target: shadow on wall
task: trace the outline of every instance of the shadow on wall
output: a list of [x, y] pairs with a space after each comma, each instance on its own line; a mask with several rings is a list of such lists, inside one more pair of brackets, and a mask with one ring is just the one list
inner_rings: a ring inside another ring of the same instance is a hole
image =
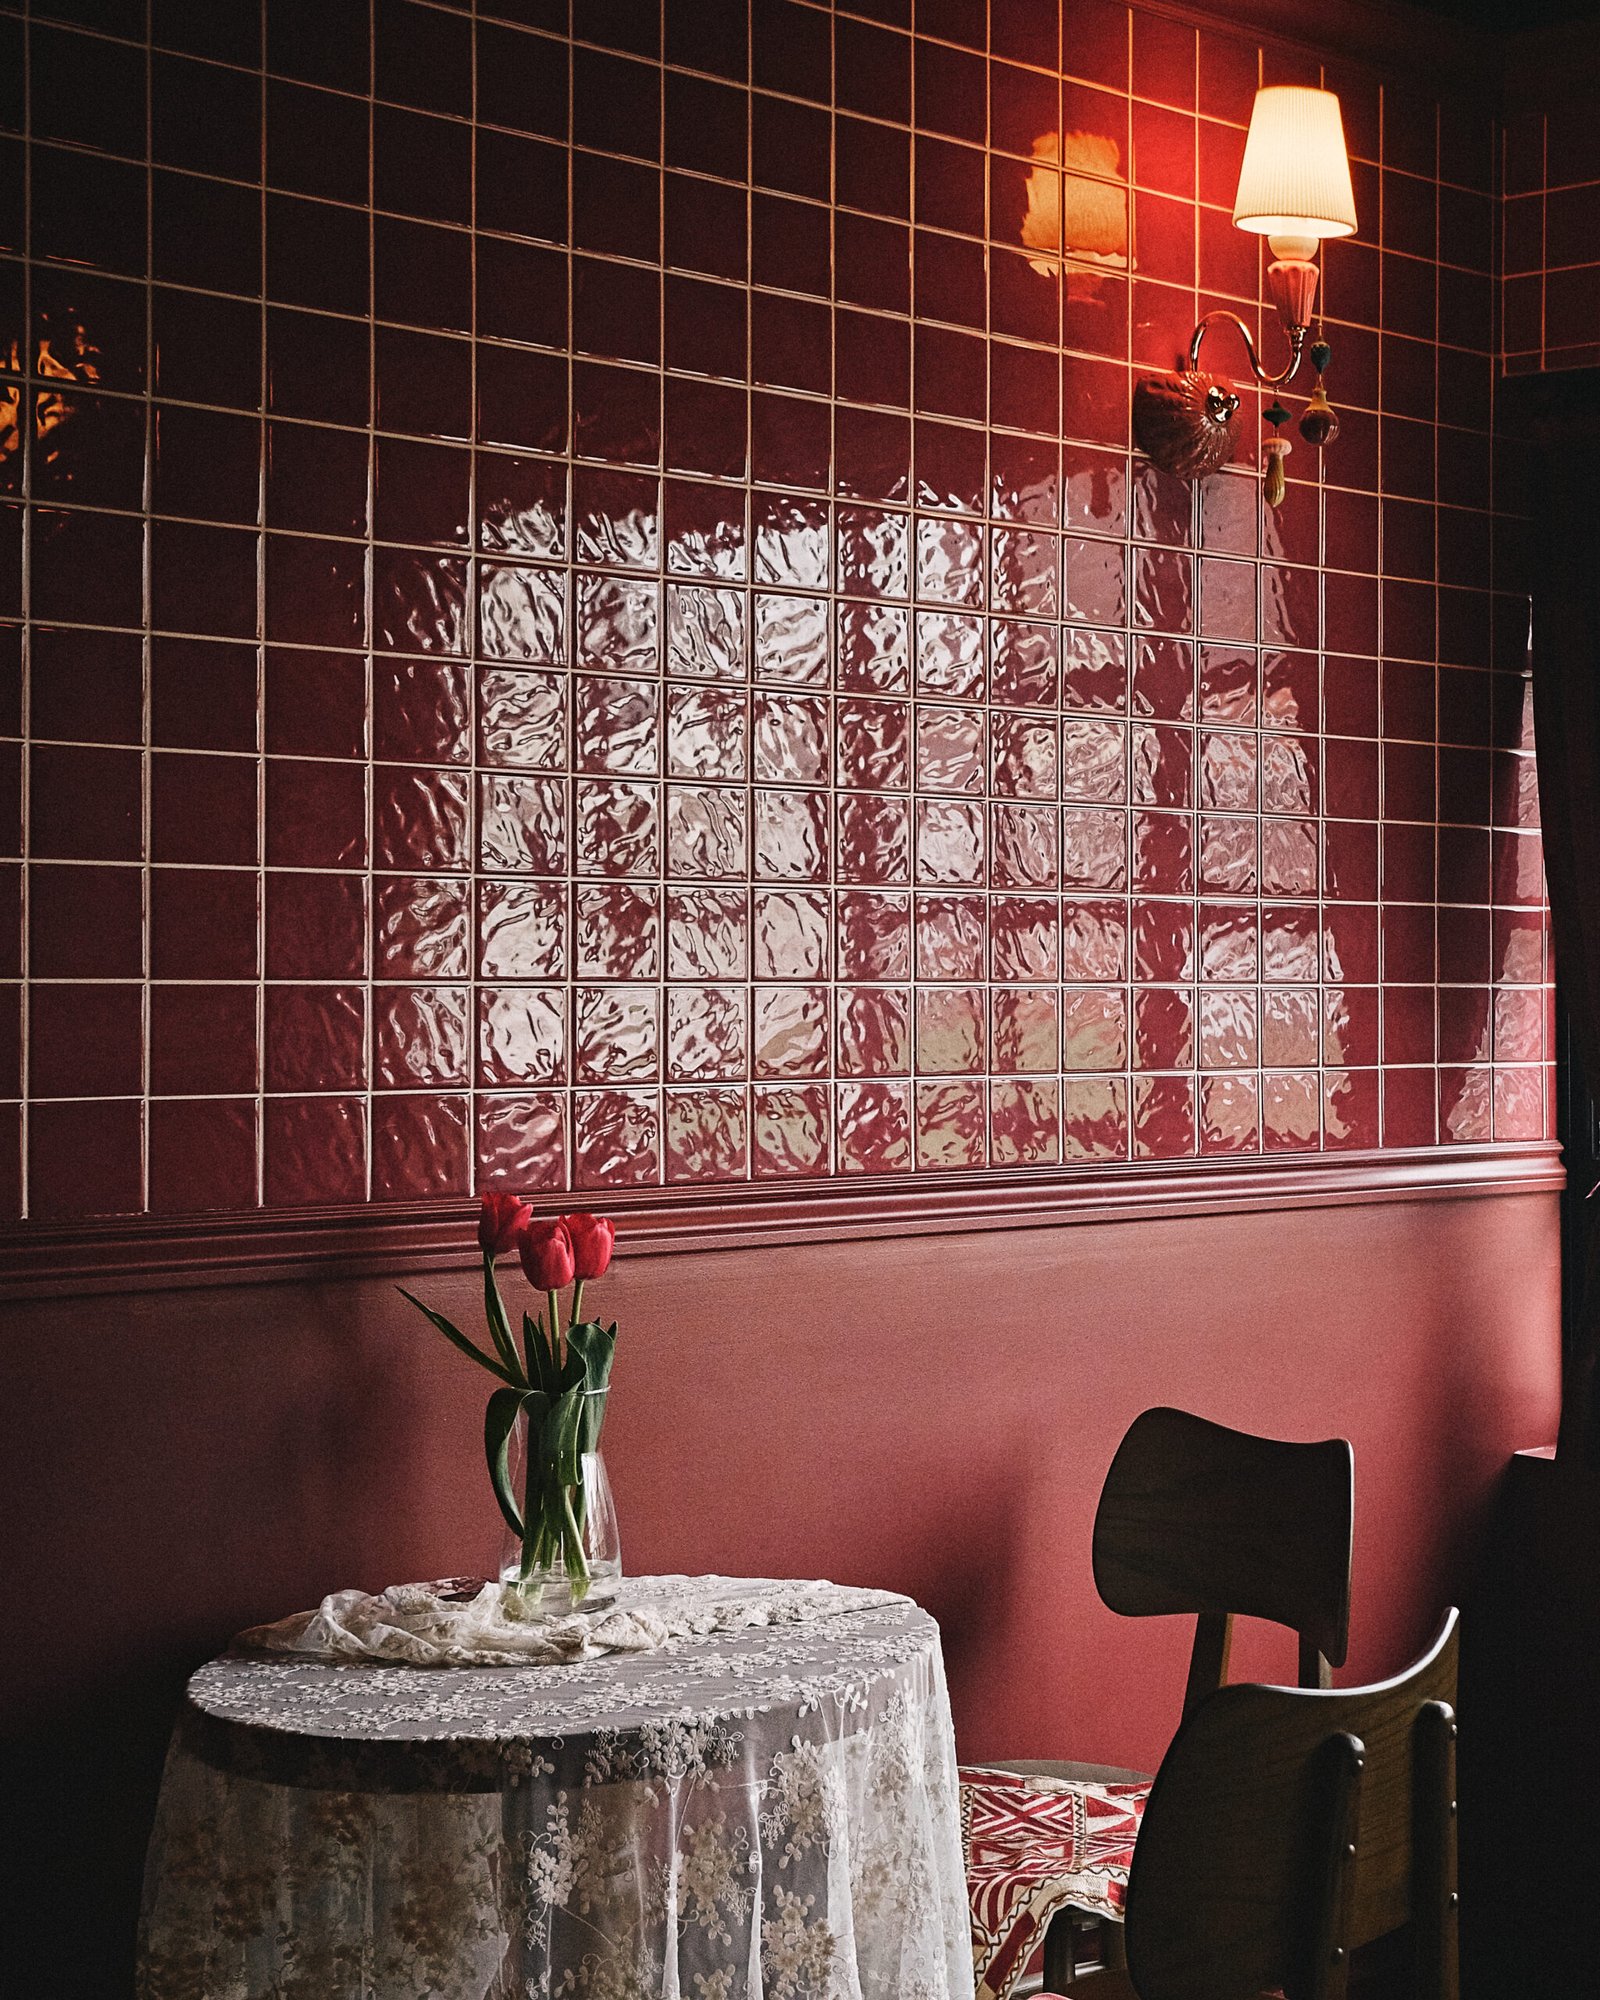
[[[460, 1378], [473, 1373], [422, 1327], [411, 1328], [387, 1288], [322, 1286], [172, 1294], [31, 1308], [7, 1343], [9, 1437], [4, 1451], [9, 1600], [37, 1607], [38, 1643], [9, 1646], [0, 1689], [0, 1795], [9, 1853], [0, 1865], [0, 1992], [30, 2000], [107, 2000], [131, 1990], [131, 1956], [145, 1844], [168, 1736], [186, 1676], [244, 1626], [315, 1601], [329, 1589], [487, 1566], [497, 1542], [493, 1504], [481, 1475], [481, 1409]], [[96, 1340], [105, 1366], [85, 1368], [84, 1337]]]
[[0, 1989], [19, 2000], [117, 2000], [131, 1992], [131, 1960], [146, 1843], [172, 1720], [195, 1654], [175, 1646], [159, 1660], [100, 1682], [86, 1695], [33, 1711], [15, 1735], [9, 1722], [0, 1745], [0, 1793], [6, 1800], [0, 1855], [0, 1932], [5, 1940]]

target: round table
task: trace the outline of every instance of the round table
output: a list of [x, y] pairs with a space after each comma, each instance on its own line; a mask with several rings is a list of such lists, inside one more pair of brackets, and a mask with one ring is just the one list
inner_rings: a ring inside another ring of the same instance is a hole
[[[953, 1734], [935, 1621], [906, 1598], [810, 1586], [805, 1609], [786, 1622], [671, 1639], [662, 1649], [542, 1666], [432, 1668], [231, 1652], [194, 1674], [167, 1762], [147, 1866], [138, 1991], [151, 2000], [623, 2000], [971, 2000], [973, 1981]], [[623, 1586], [631, 1600], [659, 1606], [677, 1584], [704, 1592], [705, 1580], [636, 1579]], [[780, 1593], [794, 1587], [741, 1581], [730, 1590]]]

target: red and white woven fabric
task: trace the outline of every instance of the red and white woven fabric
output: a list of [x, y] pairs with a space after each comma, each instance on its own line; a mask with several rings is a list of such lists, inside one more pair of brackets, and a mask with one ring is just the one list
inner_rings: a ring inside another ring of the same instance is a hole
[[959, 1772], [962, 1828], [978, 2000], [1007, 2000], [1043, 1939], [1048, 1922], [1057, 1911], [1071, 1907], [1118, 1920], [1122, 1914], [1133, 1850], [1149, 1788], [1140, 1784], [1100, 1784], [964, 1767]]

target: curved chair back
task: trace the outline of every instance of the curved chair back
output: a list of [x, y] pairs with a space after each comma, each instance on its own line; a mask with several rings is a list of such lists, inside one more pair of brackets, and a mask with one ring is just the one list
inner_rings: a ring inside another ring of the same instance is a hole
[[1134, 1854], [1125, 1908], [1128, 1967], [1140, 2000], [1229, 2000], [1281, 1987], [1294, 2000], [1327, 2000], [1344, 1992], [1350, 1951], [1411, 1922], [1417, 1931], [1418, 1991], [1434, 2000], [1453, 2000], [1456, 1989], [1455, 1779], [1457, 1614], [1451, 1609], [1432, 1645], [1414, 1665], [1393, 1680], [1363, 1688], [1324, 1690], [1239, 1684], [1219, 1690], [1186, 1716], [1156, 1776]]
[[1251, 1615], [1287, 1626], [1301, 1637], [1301, 1683], [1327, 1686], [1330, 1666], [1344, 1663], [1348, 1639], [1354, 1468], [1352, 1446], [1344, 1439], [1302, 1443], [1257, 1437], [1169, 1407], [1147, 1410], [1131, 1424], [1106, 1475], [1094, 1526], [1093, 1563], [1097, 1589], [1109, 1608], [1129, 1616], [1188, 1612], [1200, 1616], [1186, 1708], [1226, 1681], [1231, 1615]]

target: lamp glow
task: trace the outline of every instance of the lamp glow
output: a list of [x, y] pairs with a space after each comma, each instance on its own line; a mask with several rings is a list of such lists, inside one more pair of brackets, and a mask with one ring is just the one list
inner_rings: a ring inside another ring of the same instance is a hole
[[1256, 93], [1233, 214], [1236, 227], [1273, 238], [1273, 250], [1282, 257], [1310, 257], [1318, 239], [1353, 234], [1357, 220], [1339, 102], [1334, 92], [1302, 86], [1267, 86]]

